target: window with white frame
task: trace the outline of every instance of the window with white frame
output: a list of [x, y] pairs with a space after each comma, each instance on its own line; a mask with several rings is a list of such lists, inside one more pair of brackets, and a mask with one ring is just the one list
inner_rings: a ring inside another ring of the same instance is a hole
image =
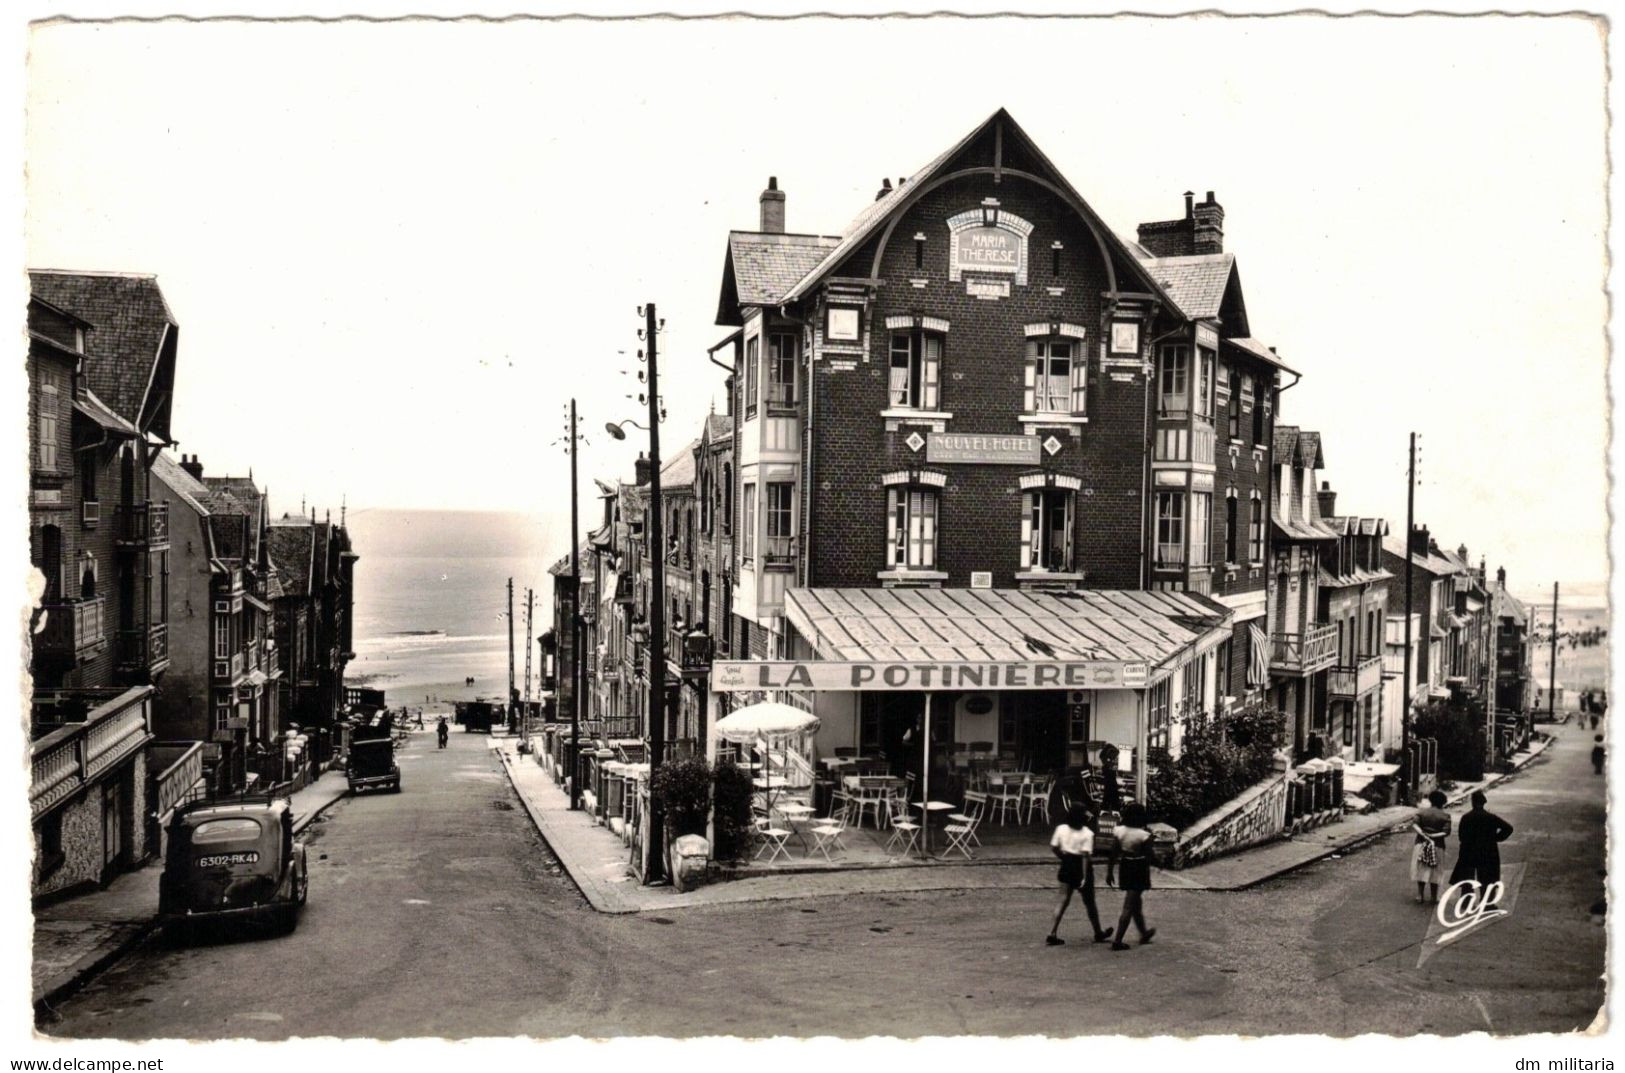
[[1211, 553], [1211, 512], [1212, 492], [1192, 492], [1190, 506], [1190, 566], [1203, 567], [1209, 565]]
[[1183, 565], [1185, 557], [1185, 493], [1181, 491], [1161, 491], [1156, 494], [1156, 528], [1155, 565], [1160, 568], [1177, 568]]
[[230, 622], [228, 616], [217, 613], [214, 620], [214, 659], [227, 659], [231, 656], [230, 645]]
[[755, 529], [754, 523], [755, 511], [756, 485], [752, 482], [743, 484], [741, 506], [741, 558], [748, 562], [753, 558]]
[[1194, 660], [1184, 668], [1184, 695], [1182, 700], [1181, 717], [1187, 719], [1203, 711], [1203, 683], [1205, 678], [1208, 656], [1204, 655]]
[[889, 368], [888, 403], [891, 408], [934, 411], [938, 408], [940, 371], [943, 343], [943, 337], [936, 333], [918, 330], [907, 332], [895, 332], [891, 337]]
[[774, 332], [769, 336], [767, 400], [770, 407], [793, 407], [796, 403], [798, 338], [795, 332]]
[[1022, 528], [1022, 570], [1038, 572], [1072, 572], [1074, 568], [1075, 491], [1063, 488], [1040, 488], [1027, 491]]
[[764, 550], [764, 558], [769, 561], [787, 561], [794, 556], [794, 485], [788, 482], [770, 482], [765, 485], [763, 505], [766, 526]]
[[1028, 413], [1082, 414], [1086, 411], [1086, 364], [1077, 341], [1062, 339], [1034, 339], [1027, 342], [1024, 409]]
[[753, 418], [757, 413], [759, 349], [759, 338], [751, 338], [746, 341], [745, 354], [744, 411], [746, 419]]
[[1164, 412], [1186, 412], [1189, 407], [1189, 383], [1190, 347], [1185, 344], [1168, 344], [1161, 347], [1159, 366], [1159, 409]]
[[937, 529], [939, 494], [937, 488], [912, 485], [896, 485], [887, 489], [888, 568], [896, 570], [930, 570], [936, 568]]
[[1169, 741], [1170, 707], [1170, 680], [1166, 678], [1150, 688], [1149, 695], [1147, 729], [1147, 744], [1149, 749], [1166, 749]]
[[1213, 415], [1213, 403], [1216, 356], [1214, 351], [1206, 347], [1197, 347], [1197, 379], [1194, 403], [1195, 412], [1199, 415], [1211, 419]]

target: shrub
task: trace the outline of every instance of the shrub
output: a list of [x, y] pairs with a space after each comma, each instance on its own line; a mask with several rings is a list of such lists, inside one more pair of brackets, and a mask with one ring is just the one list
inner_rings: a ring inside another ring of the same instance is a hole
[[713, 855], [716, 860], [736, 860], [748, 850], [752, 818], [751, 805], [753, 789], [750, 775], [731, 760], [723, 760], [714, 771], [714, 838]]
[[1477, 781], [1483, 777], [1486, 747], [1484, 709], [1478, 701], [1457, 695], [1445, 700], [1433, 701], [1412, 717], [1411, 732], [1413, 738], [1432, 738], [1437, 741], [1439, 773], [1463, 781]]
[[1166, 823], [1181, 830], [1266, 777], [1274, 770], [1275, 754], [1284, 741], [1286, 720], [1281, 711], [1262, 705], [1252, 705], [1224, 714], [1199, 713], [1189, 718], [1183, 729], [1179, 759], [1171, 759], [1166, 749], [1152, 749], [1148, 758], [1151, 767], [1147, 782], [1147, 805], [1153, 821]]
[[707, 761], [700, 757], [687, 757], [662, 763], [654, 773], [651, 782], [651, 793], [665, 813], [667, 835], [673, 838], [685, 835], [705, 835], [710, 802], [711, 772]]

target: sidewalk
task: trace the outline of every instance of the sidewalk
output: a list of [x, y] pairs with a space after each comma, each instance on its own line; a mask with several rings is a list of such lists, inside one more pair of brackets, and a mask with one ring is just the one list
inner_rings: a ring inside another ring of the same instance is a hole
[[[500, 758], [518, 797], [550, 848], [596, 912], [617, 914], [841, 895], [976, 889], [1049, 890], [1054, 884], [1054, 863], [969, 862], [956, 864], [927, 860], [904, 866], [790, 872], [709, 883], [684, 895], [667, 886], [644, 887], [631, 874], [630, 851], [613, 832], [594, 824], [585, 812], [569, 810], [567, 796], [530, 757], [517, 754], [517, 739], [494, 736], [489, 745]], [[1398, 806], [1363, 815], [1351, 815], [1339, 822], [1183, 870], [1157, 870], [1152, 883], [1160, 889], [1184, 891], [1239, 891], [1335, 854], [1351, 851], [1410, 822], [1414, 808]], [[1507, 776], [1498, 773], [1481, 782], [1456, 787], [1452, 802]], [[1513, 758], [1519, 769], [1547, 748], [1544, 741]]]
[[[156, 859], [133, 871], [121, 874], [103, 889], [34, 909], [32, 964], [32, 988], [34, 1003], [49, 1002], [77, 986], [121, 956], [155, 928], [158, 909], [158, 884], [163, 862]], [[347, 781], [342, 772], [328, 772], [292, 796], [295, 832], [302, 832], [327, 808], [347, 794]]]

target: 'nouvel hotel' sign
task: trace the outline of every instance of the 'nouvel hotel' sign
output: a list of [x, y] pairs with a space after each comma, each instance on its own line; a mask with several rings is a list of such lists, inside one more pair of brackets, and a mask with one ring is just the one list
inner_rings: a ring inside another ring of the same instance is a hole
[[1035, 435], [955, 433], [931, 433], [927, 439], [926, 456], [929, 463], [952, 463], [1038, 465], [1041, 460], [1040, 438]]

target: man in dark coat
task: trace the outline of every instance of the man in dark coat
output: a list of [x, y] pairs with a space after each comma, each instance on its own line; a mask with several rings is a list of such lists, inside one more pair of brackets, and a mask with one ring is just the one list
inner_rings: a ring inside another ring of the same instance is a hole
[[1486, 797], [1482, 791], [1475, 791], [1471, 796], [1472, 807], [1457, 825], [1459, 852], [1458, 859], [1449, 881], [1452, 885], [1465, 880], [1474, 879], [1486, 886], [1499, 880], [1500, 864], [1498, 845], [1513, 833], [1513, 826], [1485, 809]]

